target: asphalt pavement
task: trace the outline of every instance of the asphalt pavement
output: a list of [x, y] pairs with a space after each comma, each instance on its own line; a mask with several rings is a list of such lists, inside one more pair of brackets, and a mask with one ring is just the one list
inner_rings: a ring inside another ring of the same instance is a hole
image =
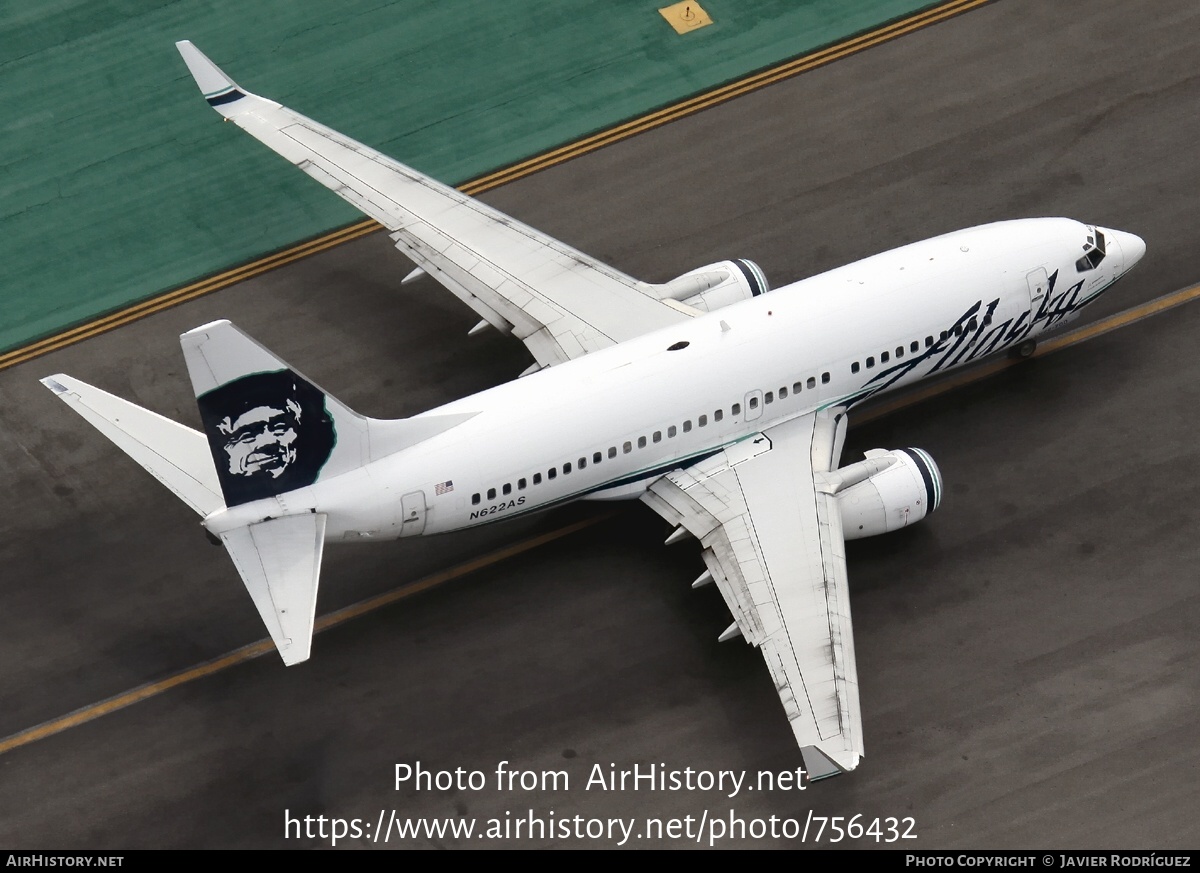
[[[730, 825], [717, 846], [801, 846], [799, 836], [756, 837], [755, 821], [861, 816], [884, 830], [836, 845], [935, 848], [1160, 848], [1196, 846], [1200, 749], [1196, 507], [1200, 308], [1176, 308], [857, 427], [852, 424], [846, 452], [920, 445], [937, 459], [948, 489], [939, 511], [919, 526], [847, 549], [867, 757], [853, 774], [798, 790], [611, 788], [596, 777], [631, 769], [782, 775], [801, 763], [761, 656], [742, 642], [716, 643], [729, 618], [717, 591], [688, 588], [702, 568], [694, 543], [663, 548], [664, 524], [636, 503], [573, 534], [460, 575], [316, 636], [310, 663], [286, 669], [272, 652], [193, 679], [103, 716], [0, 754], [0, 846], [21, 847], [299, 847], [331, 844], [287, 828], [307, 815], [376, 822], [473, 821], [476, 835], [389, 836], [388, 846], [617, 846], [612, 821], [634, 822], [626, 846], [706, 846], [718, 820]], [[1149, 245], [1144, 261], [1083, 319], [1105, 316], [1200, 281], [1196, 267], [1199, 10], [1181, 0], [1162, 0], [1138, 15], [1123, 3], [1004, 0], [488, 193], [488, 202], [634, 275], [656, 282], [724, 257], [754, 258], [776, 285], [938, 232], [1004, 218], [1061, 214], [1138, 233]], [[225, 553], [208, 545], [190, 513], [36, 382], [64, 371], [192, 425], [198, 420], [176, 338], [181, 331], [226, 316], [363, 414], [401, 417], [516, 376], [529, 361], [520, 343], [495, 335], [465, 336], [475, 317], [429, 281], [399, 286], [410, 266], [376, 234], [0, 374], [0, 475], [7, 484], [0, 538], [0, 737], [205, 663], [265, 635]], [[584, 504], [455, 536], [326, 550], [319, 614], [391, 590], [608, 509]], [[396, 785], [396, 766], [484, 774], [484, 788]], [[545, 775], [534, 788], [495, 785], [499, 766]], [[514, 834], [514, 821], [532, 818], [559, 831]], [[889, 841], [888, 818], [917, 839]]]

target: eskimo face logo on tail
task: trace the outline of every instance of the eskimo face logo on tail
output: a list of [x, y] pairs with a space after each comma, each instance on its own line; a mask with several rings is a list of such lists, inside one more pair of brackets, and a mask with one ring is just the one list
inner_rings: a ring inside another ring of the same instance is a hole
[[227, 505], [232, 506], [284, 493], [313, 484], [331, 455], [336, 439], [333, 421], [326, 408], [324, 394], [289, 369], [241, 377], [201, 396], [198, 404]]

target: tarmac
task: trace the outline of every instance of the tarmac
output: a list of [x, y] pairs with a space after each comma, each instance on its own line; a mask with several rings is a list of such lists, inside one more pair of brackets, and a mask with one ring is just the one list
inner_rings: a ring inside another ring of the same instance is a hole
[[[222, 657], [264, 637], [259, 621], [226, 556], [206, 543], [191, 514], [36, 382], [63, 370], [191, 425], [198, 420], [176, 339], [182, 330], [226, 316], [364, 414], [401, 417], [516, 376], [529, 361], [521, 345], [498, 335], [464, 336], [475, 317], [430, 281], [398, 285], [409, 265], [375, 234], [0, 373], [0, 476], [9, 484], [0, 537], [0, 695], [0, 846], [298, 848], [332, 843], [287, 829], [303, 815], [389, 823], [389, 839], [343, 838], [338, 847], [611, 847], [618, 837], [502, 832], [512, 820], [634, 821], [627, 846], [1180, 849], [1197, 845], [1200, 686], [1196, 426], [1200, 308], [1181, 305], [931, 399], [851, 427], [845, 458], [870, 447], [922, 446], [938, 461], [948, 490], [937, 514], [901, 533], [849, 545], [848, 561], [867, 756], [855, 772], [795, 792], [589, 788], [593, 774], [647, 767], [779, 774], [795, 770], [800, 758], [759, 653], [744, 644], [715, 642], [729, 616], [716, 591], [689, 589], [701, 566], [694, 544], [663, 548], [664, 525], [641, 505], [572, 507], [463, 534], [326, 552], [319, 614], [416, 585], [415, 591], [318, 634], [310, 663], [285, 669], [275, 655]], [[1140, 234], [1148, 255], [1083, 321], [1111, 316], [1195, 283], [1197, 56], [1195, 4], [1164, 0], [1144, 17], [1111, 0], [1057, 4], [1004, 0], [533, 175], [484, 195], [494, 205], [634, 275], [657, 282], [726, 256], [753, 257], [776, 285], [937, 232], [1003, 218], [1063, 214]], [[859, 817], [884, 831], [855, 838], [715, 835], [713, 822]], [[486, 775], [483, 789], [396, 786], [396, 764]], [[405, 821], [495, 822], [501, 836], [394, 835], [390, 813]], [[496, 787], [499, 766], [568, 776], [562, 782]], [[583, 528], [515, 554], [490, 554], [579, 522]], [[36, 739], [22, 732], [71, 714], [59, 732]], [[675, 820], [679, 830], [657, 837], [652, 823]], [[916, 839], [889, 839], [888, 819]]]

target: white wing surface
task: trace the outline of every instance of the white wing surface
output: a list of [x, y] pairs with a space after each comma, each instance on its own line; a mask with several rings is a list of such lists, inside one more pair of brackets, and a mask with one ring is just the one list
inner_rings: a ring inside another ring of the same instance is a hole
[[275, 102], [243, 91], [187, 40], [176, 45], [206, 99], [215, 110], [387, 228], [398, 247], [420, 267], [475, 310], [488, 323], [521, 339], [544, 368], [694, 316], [696, 311], [672, 300], [660, 300], [650, 287], [423, 174]]
[[64, 374], [57, 375], [40, 380], [61, 399], [162, 483], [202, 517], [225, 506], [217, 474], [205, 435]]
[[310, 654], [327, 515], [310, 513], [271, 519], [232, 530], [221, 535], [221, 539], [241, 576], [285, 664], [290, 666], [308, 659]]
[[671, 523], [681, 525], [701, 541], [705, 563], [728, 605], [744, 638], [762, 651], [812, 778], [837, 772], [812, 753], [816, 750], [844, 771], [856, 767], [864, 751], [841, 518], [836, 498], [825, 485], [824, 476], [835, 464], [845, 417], [820, 412], [792, 420], [726, 449], [688, 469], [672, 472], [651, 486], [643, 500]]

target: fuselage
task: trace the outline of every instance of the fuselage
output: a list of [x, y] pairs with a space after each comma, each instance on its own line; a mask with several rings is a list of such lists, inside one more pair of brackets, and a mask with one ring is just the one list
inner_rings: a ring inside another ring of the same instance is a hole
[[[360, 540], [450, 531], [498, 520], [570, 500], [638, 497], [655, 478], [793, 417], [829, 407], [847, 406], [1031, 340], [1074, 316], [1138, 261], [1145, 247], [1136, 236], [1063, 219], [1028, 219], [974, 227], [882, 253], [430, 410], [426, 415], [472, 412], [473, 418], [439, 435], [352, 472], [286, 495], [286, 512], [309, 509], [330, 514], [326, 540]], [[263, 511], [251, 504], [237, 508], [221, 527]]]

